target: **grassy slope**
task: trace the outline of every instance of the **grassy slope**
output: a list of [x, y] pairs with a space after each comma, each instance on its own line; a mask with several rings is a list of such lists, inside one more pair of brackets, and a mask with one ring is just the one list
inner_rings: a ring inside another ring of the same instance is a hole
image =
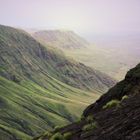
[[56, 49], [51, 49], [50, 50], [48, 46], [45, 47], [32, 38], [32, 37], [21, 31], [8, 27], [1, 26], [0, 29], [1, 38], [0, 42], [1, 48], [0, 62], [1, 66], [5, 68], [5, 71], [0, 75], [2, 75], [9, 79], [13, 79], [13, 76], [19, 77], [21, 80], [26, 78], [26, 77], [40, 85], [47, 88], [47, 77], [51, 76], [61, 81], [77, 88], [90, 90], [94, 91], [95, 90], [101, 91], [103, 92], [109, 88], [114, 85], [114, 80], [113, 80], [108, 76], [96, 70], [94, 70], [82, 64], [72, 60], [67, 59], [63, 54], [60, 50], [60, 52], [55, 50]]
[[4, 139], [5, 140], [18, 138], [23, 139], [31, 139], [32, 136], [35, 136], [43, 132], [44, 132], [45, 129], [49, 129], [57, 125], [64, 125], [70, 123], [68, 122], [72, 122], [78, 118], [82, 112], [83, 109], [90, 103], [100, 95], [84, 92], [76, 89], [66, 85], [58, 81], [52, 81], [56, 83], [54, 83], [59, 89], [54, 88], [50, 87], [47, 90], [30, 81], [23, 81], [20, 85], [6, 79], [2, 77], [0, 77], [0, 109], [0, 137]]
[[[4, 26], [0, 26], [0, 138], [4, 140], [14, 140], [18, 138], [21, 139], [31, 139], [32, 136], [35, 136], [43, 132], [44, 130], [49, 129], [57, 125], [64, 125], [77, 119], [80, 115], [82, 111], [85, 107], [96, 99], [101, 94], [95, 90], [95, 86], [93, 86], [96, 82], [95, 78], [90, 81], [85, 78], [94, 75], [97, 80], [96, 73], [92, 69], [85, 66], [74, 61], [67, 60], [61, 53], [46, 48], [36, 41], [26, 33], [24, 31], [16, 30], [16, 29]], [[103, 77], [103, 83], [101, 80], [98, 84], [98, 90], [103, 87], [102, 91], [107, 89], [113, 82], [110, 78], [101, 74], [98, 78]], [[92, 93], [84, 90], [80, 90], [80, 88], [88, 90], [88, 89], [92, 90]], [[66, 75], [66, 70], [68, 70], [72, 73]], [[77, 89], [69, 85], [72, 85], [79, 88]], [[79, 79], [73, 78], [78, 75]], [[107, 81], [107, 84], [104, 83]]]

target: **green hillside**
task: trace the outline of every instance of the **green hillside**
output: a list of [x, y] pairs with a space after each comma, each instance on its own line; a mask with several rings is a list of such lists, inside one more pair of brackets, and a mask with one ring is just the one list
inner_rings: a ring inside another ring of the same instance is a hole
[[37, 136], [37, 135], [42, 133], [46, 129], [50, 129], [57, 125], [64, 125], [69, 123], [72, 122], [77, 119], [82, 112], [83, 109], [91, 102], [96, 99], [99, 95], [95, 94], [86, 93], [68, 86], [58, 81], [50, 81], [55, 83], [57, 87], [57, 88], [49, 86], [47, 90], [34, 83], [30, 81], [24, 81], [20, 84], [10, 81], [0, 76], [0, 130], [0, 137], [4, 140], [15, 140], [15, 138], [25, 139], [29, 139], [33, 136]]
[[2, 75], [9, 79], [18, 78], [21, 80], [27, 78], [33, 81], [42, 86], [47, 88], [48, 81], [47, 83], [46, 81], [48, 76], [52, 76], [58, 80], [59, 80], [69, 85], [73, 86], [77, 88], [90, 90], [92, 91], [96, 90], [103, 91], [103, 92], [109, 88], [114, 85], [114, 80], [113, 80], [108, 76], [100, 72], [75, 61], [66, 58], [61, 51], [57, 51], [54, 49], [52, 49], [47, 46], [45, 47], [43, 46], [26, 33], [22, 31], [13, 29], [13, 28], [2, 26], [0, 28], [1, 42], [0, 40], [1, 50], [0, 61], [1, 67], [5, 68], [5, 72], [1, 72], [1, 76]]
[[39, 43], [28, 34], [24, 31], [9, 27], [0, 25], [0, 138], [3, 140], [30, 139], [34, 136], [36, 136], [43, 132], [44, 130], [53, 128], [57, 125], [64, 125], [74, 121], [78, 119], [84, 108], [100, 96], [101, 93], [105, 91], [114, 84], [114, 80], [113, 80], [108, 76], [96, 70], [94, 70], [82, 64], [72, 60], [66, 58], [61, 51], [56, 51], [56, 49], [51, 49], [46, 46], [45, 47]]

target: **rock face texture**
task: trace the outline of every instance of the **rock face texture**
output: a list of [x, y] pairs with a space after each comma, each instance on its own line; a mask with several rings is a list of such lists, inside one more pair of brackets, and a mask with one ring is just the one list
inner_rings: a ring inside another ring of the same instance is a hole
[[[127, 74], [124, 80], [118, 83], [105, 94], [98, 99], [95, 103], [86, 108], [80, 121], [59, 129], [58, 132], [62, 134], [63, 137], [65, 133], [70, 132], [71, 134], [70, 140], [140, 140], [140, 64], [138, 64], [135, 68], [131, 69]], [[41, 139], [50, 139], [48, 136], [48, 138], [44, 136], [45, 137]], [[53, 135], [57, 132], [55, 131], [54, 130]]]

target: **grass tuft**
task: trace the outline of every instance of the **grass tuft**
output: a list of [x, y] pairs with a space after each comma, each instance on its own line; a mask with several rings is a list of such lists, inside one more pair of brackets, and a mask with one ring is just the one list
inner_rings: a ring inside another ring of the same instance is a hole
[[97, 128], [97, 123], [95, 122], [92, 123], [84, 125], [82, 129], [83, 131], [87, 131]]
[[119, 105], [120, 103], [120, 101], [118, 100], [113, 100], [109, 101], [105, 106], [104, 104], [103, 109], [105, 109], [115, 107]]
[[128, 95], [124, 95], [121, 100], [122, 101], [128, 99], [130, 97]]

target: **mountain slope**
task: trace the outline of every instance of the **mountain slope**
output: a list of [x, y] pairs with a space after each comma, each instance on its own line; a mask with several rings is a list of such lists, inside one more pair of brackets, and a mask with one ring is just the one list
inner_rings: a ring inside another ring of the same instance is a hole
[[[109, 77], [80, 63], [68, 59], [64, 56], [62, 52], [56, 51], [40, 44], [28, 34], [24, 31], [9, 27], [0, 25], [0, 138], [4, 140], [29, 139], [39, 134], [47, 129], [51, 129], [58, 125], [63, 125], [72, 122], [78, 118], [84, 108], [101, 94], [105, 90], [106, 90], [114, 84], [114, 81]], [[88, 78], [92, 76], [90, 80]]]
[[74, 49], [85, 48], [90, 45], [89, 44], [86, 40], [85, 40], [76, 34], [72, 31], [68, 31], [54, 30], [48, 30], [44, 31], [38, 31], [32, 34], [33, 36], [34, 37], [41, 42], [49, 45], [63, 49]]
[[[65, 85], [62, 83], [54, 83], [57, 87], [58, 89], [50, 87], [49, 86], [47, 90], [34, 83], [30, 81], [23, 81], [20, 85], [14, 82], [8, 80], [2, 77], [0, 77], [0, 109], [1, 107], [0, 114], [0, 138], [3, 138], [5, 140], [9, 140], [7, 139], [14, 140], [19, 138], [22, 139], [29, 139], [33, 136], [39, 135], [41, 133], [46, 129], [50, 129], [56, 126], [57, 125], [64, 125], [69, 123], [72, 122], [77, 119], [80, 114], [81, 114], [83, 109], [92, 101], [91, 97], [95, 99], [99, 96], [94, 94], [83, 92], [81, 91]], [[6, 133], [5, 136], [4, 135], [3, 137], [4, 133]]]
[[140, 39], [127, 39], [127, 38], [123, 40], [119, 39], [115, 41], [110, 40], [107, 42], [108, 41], [100, 42], [95, 42], [95, 44], [90, 46], [91, 47], [77, 49], [73, 50], [68, 50], [64, 49], [65, 55], [74, 59], [86, 65], [97, 69], [120, 81], [120, 80], [124, 79], [125, 76], [128, 70], [132, 68], [138, 63], [139, 63], [140, 57]]
[[113, 42], [113, 41], [106, 42], [96, 43], [95, 44], [90, 46], [90, 47], [78, 49], [72, 50], [64, 50], [66, 55], [75, 59], [76, 60], [85, 64], [88, 66], [95, 68], [99, 70], [120, 81], [120, 80], [124, 79], [125, 76], [128, 70], [132, 68], [138, 63], [139, 63], [140, 55], [140, 41], [136, 39], [137, 40], [133, 39], [127, 40], [127, 39], [123, 41], [118, 40]]
[[[135, 36], [136, 35], [128, 36], [109, 36], [98, 37], [94, 36], [94, 45], [87, 43], [86, 47], [83, 47], [84, 43], [83, 44], [83, 39], [78, 39], [76, 38], [74, 33], [72, 34], [68, 34], [68, 32], [64, 32], [52, 30], [53, 31], [39, 31], [34, 33], [33, 36], [34, 37], [38, 40], [44, 43], [44, 44], [49, 42], [50, 45], [54, 45], [55, 47], [63, 49], [64, 52], [66, 56], [70, 57], [86, 65], [99, 70], [102, 72], [106, 73], [110, 76], [120, 81], [124, 78], [127, 71], [132, 68], [138, 63], [139, 63], [140, 55], [140, 40], [139, 35]], [[67, 46], [73, 46], [72, 49], [67, 49]], [[69, 38], [74, 38], [73, 41], [75, 38], [75, 41], [72, 42]], [[77, 40], [78, 44], [75, 44], [76, 40]]]
[[[140, 70], [140, 64], [138, 64], [135, 68], [131, 69], [127, 74], [124, 80], [118, 83], [105, 94], [98, 99], [95, 103], [91, 105], [84, 111], [83, 116], [80, 122], [74, 123], [65, 127], [63, 127], [58, 130], [53, 132], [53, 133], [60, 132], [58, 133], [57, 133], [57, 137], [64, 137], [60, 134], [64, 134], [65, 136], [69, 134], [69, 139], [72, 140], [104, 140], [108, 139], [113, 140], [136, 140], [140, 139], [140, 127], [139, 123], [140, 119]], [[47, 139], [47, 135], [43, 135], [41, 139]], [[56, 137], [56, 135], [52, 137]]]
[[[5, 76], [6, 78], [11, 79], [16, 76], [28, 77], [31, 80], [47, 88], [47, 83], [44, 84], [46, 76], [52, 76], [58, 80], [67, 84], [75, 87], [78, 88], [90, 90], [99, 90], [103, 91], [106, 90], [114, 84], [114, 81], [108, 76], [96, 70], [94, 70], [82, 64], [72, 60], [67, 59], [63, 54], [61, 51], [56, 51], [46, 46], [46, 47], [43, 46], [26, 33], [22, 31], [16, 30], [12, 28], [8, 27], [3, 27], [3, 25], [0, 29], [1, 37], [1, 48], [0, 63], [2, 67], [3, 65], [6, 70], [5, 70], [3, 74], [1, 71], [1, 75]], [[39, 79], [41, 78], [42, 82]]]

